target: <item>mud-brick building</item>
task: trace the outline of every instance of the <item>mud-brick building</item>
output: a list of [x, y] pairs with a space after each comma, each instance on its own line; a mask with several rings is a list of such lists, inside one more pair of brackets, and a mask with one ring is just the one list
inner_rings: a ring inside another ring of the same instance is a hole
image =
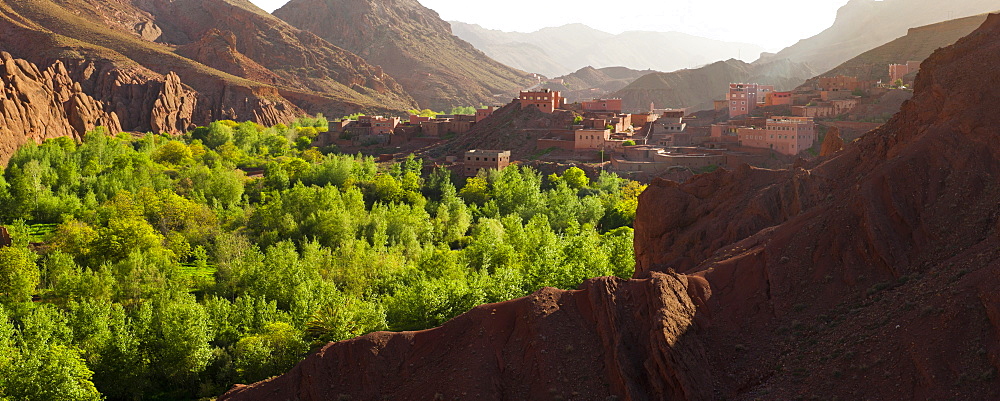
[[501, 170], [510, 164], [511, 151], [473, 149], [466, 152], [463, 158], [463, 166], [462, 171], [464, 176], [469, 177], [476, 176], [480, 169], [490, 169]]
[[551, 113], [560, 108], [564, 105], [565, 99], [561, 97], [560, 92], [547, 89], [539, 91], [524, 91], [520, 92], [519, 101], [522, 108], [534, 107], [545, 113]]

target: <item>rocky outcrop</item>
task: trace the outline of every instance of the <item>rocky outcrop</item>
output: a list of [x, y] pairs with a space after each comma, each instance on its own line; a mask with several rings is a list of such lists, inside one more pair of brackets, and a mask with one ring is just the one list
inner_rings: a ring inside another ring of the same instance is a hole
[[166, 76], [159, 95], [153, 105], [150, 116], [150, 124], [152, 132], [177, 133], [192, 129], [194, 125], [192, 119], [197, 102], [194, 94], [183, 87], [178, 75], [172, 72]]
[[60, 61], [85, 94], [104, 104], [104, 109], [117, 114], [123, 130], [178, 132], [219, 119], [250, 120], [267, 125], [287, 122], [309, 112], [338, 116], [362, 111], [373, 112], [408, 109], [417, 105], [393, 79], [357, 56], [336, 47], [313, 34], [294, 28], [245, 1], [213, 0], [129, 0], [125, 1], [53, 0], [12, 1], [0, 0], [0, 49], [42, 67]]
[[13, 58], [9, 53], [1, 52], [0, 57], [0, 156], [5, 161], [20, 145], [29, 142], [64, 136], [79, 138], [88, 131], [102, 125], [114, 132], [121, 131], [121, 126], [117, 114], [83, 91], [81, 85], [73, 80], [63, 64], [58, 62], [44, 70], [25, 60]]
[[[720, 394], [730, 399], [751, 399], [765, 391], [774, 400], [814, 396], [886, 399], [998, 399], [997, 372], [1000, 368], [1000, 329], [996, 317], [996, 301], [990, 290], [1000, 284], [1000, 230], [996, 206], [1000, 199], [1000, 187], [995, 184], [1000, 168], [1000, 117], [987, 106], [1000, 99], [997, 86], [983, 83], [1000, 81], [1000, 72], [991, 66], [1000, 60], [1000, 16], [992, 15], [976, 32], [929, 57], [917, 78], [914, 96], [890, 122], [852, 142], [831, 156], [784, 171], [745, 168], [696, 177], [683, 185], [658, 180], [642, 195], [636, 222], [635, 245], [638, 273], [672, 269], [706, 279], [712, 289], [704, 313], [711, 322], [700, 338], [710, 346], [714, 376], [729, 378], [719, 385]], [[737, 338], [741, 347], [726, 345]]]
[[433, 11], [424, 7], [415, 0], [291, 0], [273, 14], [294, 26], [311, 32], [336, 45], [359, 55], [369, 62], [380, 67], [406, 90], [419, 103], [420, 107], [446, 111], [456, 106], [475, 106], [494, 103], [500, 98], [504, 103], [517, 95], [517, 91], [532, 84], [527, 74], [494, 61], [468, 43], [452, 35], [450, 26]]
[[528, 297], [508, 302], [480, 306], [436, 329], [414, 332], [393, 333], [381, 332], [326, 346], [282, 376], [250, 386], [238, 386], [219, 400], [356, 400], [389, 399], [428, 400], [476, 399], [485, 400], [574, 399], [669, 400], [673, 399], [710, 400], [712, 376], [706, 369], [705, 347], [693, 335], [698, 303], [687, 294], [701, 291], [702, 282], [678, 275], [656, 273], [645, 279], [627, 281], [614, 278], [603, 278], [586, 281], [577, 292], [545, 288]]
[[843, 149], [844, 145], [844, 141], [840, 134], [839, 128], [835, 127], [830, 127], [825, 136], [821, 145], [820, 156], [823, 157], [829, 156]]
[[216, 69], [237, 76], [252, 79], [256, 81], [276, 85], [294, 85], [289, 81], [284, 79], [238, 51], [237, 46], [237, 36], [232, 32], [219, 30], [213, 27], [203, 35], [200, 40], [178, 47], [177, 53]]

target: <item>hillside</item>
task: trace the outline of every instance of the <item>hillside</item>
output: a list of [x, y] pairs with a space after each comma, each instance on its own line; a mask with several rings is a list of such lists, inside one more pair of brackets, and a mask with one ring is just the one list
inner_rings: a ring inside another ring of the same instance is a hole
[[[117, 115], [123, 130], [178, 132], [188, 129], [190, 124], [202, 124], [221, 119], [252, 120], [267, 124], [285, 122], [302, 114], [321, 112], [336, 116], [363, 110], [405, 109], [415, 104], [393, 80], [355, 55], [335, 47], [313, 35], [296, 29], [265, 13], [245, 0], [135, 0], [114, 2], [78, 0], [0, 1], [0, 49], [44, 68], [60, 60], [71, 79], [79, 83], [83, 92]], [[175, 91], [188, 99], [172, 98], [169, 102], [187, 104], [183, 124], [167, 124], [152, 113], [160, 91], [170, 73], [175, 73], [188, 95]]]
[[531, 33], [509, 32], [487, 29], [475, 24], [452, 22], [455, 34], [497, 60], [523, 70], [542, 74], [549, 77], [565, 75], [587, 66], [598, 68], [621, 66], [638, 70], [674, 71], [679, 69], [696, 67], [719, 60], [743, 56], [750, 60], [764, 50], [756, 45], [718, 41], [675, 32], [630, 31], [615, 35], [594, 29], [582, 24], [575, 24], [546, 28]]
[[838, 10], [837, 16], [833, 25], [815, 36], [801, 40], [795, 44], [761, 60], [766, 61], [786, 58], [794, 61], [807, 63], [816, 70], [823, 71], [829, 70], [858, 55], [906, 34], [908, 29], [953, 19], [1000, 10], [1000, 4], [993, 0], [959, 0], [943, 2], [934, 0], [852, 0]]
[[910, 29], [907, 34], [890, 42], [861, 54], [849, 60], [827, 72], [821, 76], [833, 76], [837, 75], [854, 76], [864, 80], [889, 82], [888, 65], [896, 63], [904, 63], [909, 60], [922, 61], [931, 55], [936, 49], [948, 46], [978, 28], [986, 19], [987, 15], [983, 14]]
[[980, 29], [948, 48], [933, 53], [918, 76], [914, 96], [891, 121], [832, 155], [780, 171], [746, 167], [700, 175], [682, 184], [658, 179], [640, 196], [635, 235], [637, 270], [634, 279], [594, 278], [572, 292], [545, 288], [526, 298], [478, 307], [436, 329], [398, 333], [380, 332], [324, 346], [286, 374], [247, 386], [237, 386], [219, 400], [298, 399], [578, 399], [686, 400], [827, 399], [940, 399], [983, 400], [1000, 398], [1000, 292], [1000, 232], [996, 212], [1000, 191], [995, 178], [1000, 172], [1000, 115], [986, 105], [1000, 100], [1000, 72], [992, 66], [1000, 60], [1000, 16], [993, 15]]
[[474, 106], [493, 103], [498, 99], [508, 99], [516, 96], [517, 91], [532, 84], [527, 74], [494, 61], [471, 45], [452, 35], [448, 23], [440, 19], [437, 13], [420, 5], [416, 0], [395, 0], [376, 2], [365, 0], [291, 0], [273, 14], [295, 26], [314, 33], [336, 45], [353, 52], [381, 68], [398, 82], [418, 101], [421, 108], [444, 110], [457, 106]]
[[[648, 74], [657, 72], [650, 70], [640, 71], [622, 67], [606, 67], [598, 69], [588, 66], [567, 75], [558, 77], [543, 86], [552, 90], [560, 91], [562, 95], [570, 103], [605, 97], [625, 87], [639, 78]], [[557, 83], [557, 80], [563, 80], [562, 84]]]
[[646, 75], [636, 80], [624, 88], [610, 95], [624, 99], [624, 107], [629, 110], [647, 110], [651, 102], [657, 107], [689, 108], [693, 111], [709, 109], [713, 107], [712, 100], [724, 98], [730, 82], [752, 82], [769, 85], [775, 85], [778, 90], [789, 90], [799, 85], [805, 80], [816, 75], [815, 71], [805, 65], [784, 60], [767, 63], [751, 64], [732, 59], [726, 61], [721, 61], [696, 69], [689, 69], [666, 73], [655, 73]]

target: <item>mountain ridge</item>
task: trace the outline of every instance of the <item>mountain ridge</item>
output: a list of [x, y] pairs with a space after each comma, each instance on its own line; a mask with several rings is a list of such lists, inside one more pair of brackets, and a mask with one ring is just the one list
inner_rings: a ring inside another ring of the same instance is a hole
[[[589, 65], [598, 68], [622, 66], [638, 70], [672, 71], [686, 68], [690, 68], [743, 54], [756, 56], [764, 50], [760, 46], [744, 43], [737, 43], [714, 40], [679, 32], [627, 31], [620, 34], [612, 34], [595, 29], [583, 24], [568, 24], [556, 27], [547, 27], [528, 33], [486, 29], [478, 25], [452, 21], [452, 26], [456, 35], [471, 43], [492, 57], [526, 71], [540, 73], [549, 77], [565, 75]], [[543, 58], [533, 59], [528, 56], [538, 57], [539, 50]]]
[[452, 35], [450, 25], [438, 17], [437, 13], [421, 5], [415, 0], [392, 0], [385, 2], [372, 2], [364, 0], [292, 0], [274, 12], [275, 16], [299, 28], [313, 32], [331, 43], [354, 52], [373, 64], [378, 65], [398, 82], [423, 108], [448, 109], [457, 106], [477, 106], [515, 97], [518, 91], [532, 84], [528, 74], [494, 61], [471, 45]]

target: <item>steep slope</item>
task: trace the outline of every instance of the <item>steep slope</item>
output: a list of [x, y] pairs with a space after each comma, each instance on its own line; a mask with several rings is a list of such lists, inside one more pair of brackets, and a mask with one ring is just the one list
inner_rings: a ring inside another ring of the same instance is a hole
[[688, 333], [697, 309], [687, 294], [689, 287], [698, 287], [683, 276], [656, 273], [645, 280], [597, 279], [586, 282], [578, 292], [545, 288], [528, 297], [502, 303], [480, 306], [439, 328], [417, 332], [379, 333], [325, 346], [284, 375], [250, 386], [237, 386], [218, 400], [449, 400], [626, 399], [633, 400], [666, 399], [710, 400], [711, 376], [700, 363], [704, 358], [704, 347]]
[[[623, 66], [632, 69], [647, 69], [666, 71], [697, 67], [714, 61], [742, 56], [752, 59], [764, 50], [756, 45], [718, 41], [675, 32], [630, 31], [615, 35], [600, 31], [581, 24], [573, 24], [557, 27], [545, 28], [531, 33], [507, 32], [486, 29], [478, 25], [452, 22], [455, 34], [471, 43], [492, 57], [522, 70], [539, 73], [550, 77], [566, 74], [586, 66], [603, 67]], [[539, 49], [545, 57], [536, 58]]]
[[652, 102], [657, 107], [686, 107], [696, 110], [712, 109], [712, 100], [723, 99], [730, 83], [739, 82], [752, 82], [769, 85], [775, 85], [778, 90], [789, 90], [799, 85], [805, 80], [816, 75], [815, 71], [805, 65], [784, 60], [769, 63], [749, 64], [738, 60], [730, 59], [695, 69], [682, 70], [668, 73], [656, 73], [645, 75], [610, 96], [623, 98], [625, 109], [636, 110], [646, 110]]
[[449, 25], [438, 17], [437, 13], [420, 5], [416, 0], [394, 0], [377, 2], [372, 0], [292, 0], [273, 14], [299, 28], [314, 33], [336, 45], [354, 52], [374, 64], [378, 65], [403, 86], [419, 103], [421, 107], [446, 110], [454, 106], [466, 106], [493, 103], [499, 96], [505, 99], [515, 96], [517, 91], [531, 84], [527, 74], [496, 62], [469, 44], [452, 35]]
[[751, 399], [765, 393], [772, 399], [810, 398], [814, 395], [844, 399], [998, 399], [997, 373], [1000, 368], [1000, 292], [1000, 228], [997, 211], [1000, 189], [995, 178], [1000, 172], [1000, 118], [990, 105], [1000, 100], [1000, 72], [992, 66], [1000, 60], [1000, 16], [992, 15], [978, 31], [927, 58], [917, 78], [914, 97], [887, 124], [851, 143], [831, 157], [780, 171], [745, 168], [699, 176], [681, 185], [662, 181], [654, 182], [642, 196], [636, 222], [637, 275], [667, 268], [705, 278], [711, 285], [712, 295], [707, 304], [712, 326], [702, 332], [704, 341], [711, 344], [714, 377], [729, 377], [722, 389], [732, 399]]
[[629, 400], [884, 399], [940, 399], [983, 400], [1000, 398], [1000, 222], [996, 206], [1000, 199], [1000, 115], [987, 105], [1000, 100], [1000, 72], [992, 66], [1000, 60], [1000, 16], [993, 15], [976, 32], [929, 57], [918, 77], [915, 96], [890, 122], [830, 156], [785, 170], [743, 168], [700, 175], [682, 184], [657, 180], [641, 196], [636, 225], [637, 272], [635, 280], [592, 279], [575, 291], [540, 290], [530, 297], [476, 308], [436, 329], [413, 333], [377, 333], [325, 346], [285, 375], [249, 386], [238, 386], [219, 400], [292, 399], [625, 399]]
[[[297, 30], [266, 14], [244, 0], [132, 0], [124, 1], [90, 0], [20, 0], [0, 2], [0, 49], [43, 67], [61, 61], [71, 78], [80, 84], [83, 92], [116, 113], [124, 130], [177, 132], [218, 119], [254, 120], [266, 124], [285, 122], [305, 112], [336, 115], [360, 110], [404, 109], [415, 105], [399, 85], [355, 55], [335, 47], [311, 34]], [[188, 117], [161, 122], [153, 112], [158, 95], [172, 73], [183, 84], [185, 99], [173, 99], [167, 103], [186, 104]], [[312, 71], [305, 67], [323, 64]]]
[[830, 70], [821, 76], [833, 76], [837, 75], [854, 76], [864, 80], [889, 82], [888, 65], [896, 63], [904, 63], [909, 60], [922, 61], [931, 55], [935, 50], [952, 44], [959, 39], [967, 35], [980, 26], [986, 19], [987, 15], [983, 14], [910, 29], [907, 34], [890, 42], [861, 54]]
[[881, 45], [906, 34], [908, 29], [962, 17], [1000, 10], [1000, 4], [993, 0], [958, 0], [945, 2], [934, 0], [851, 0], [839, 10], [835, 22], [831, 27], [812, 37], [801, 40], [795, 44], [762, 61], [786, 58], [794, 61], [807, 63], [819, 71], [829, 70], [857, 55]]

